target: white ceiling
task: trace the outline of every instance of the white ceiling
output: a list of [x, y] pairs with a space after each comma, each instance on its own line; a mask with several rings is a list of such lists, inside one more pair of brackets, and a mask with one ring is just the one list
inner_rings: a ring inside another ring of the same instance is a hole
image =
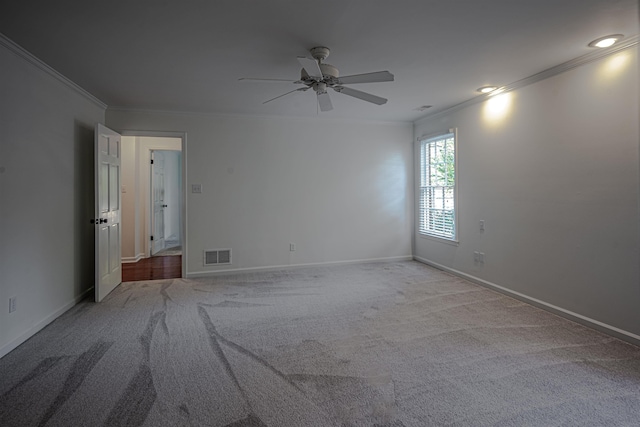
[[[361, 84], [351, 86], [390, 99], [381, 107], [331, 91], [334, 109], [322, 116], [383, 120], [410, 121], [475, 97], [477, 87], [490, 84], [503, 86], [592, 51], [586, 44], [597, 37], [618, 32], [630, 37], [638, 33], [638, 0], [299, 0], [164, 0], [55, 1], [5, 0], [0, 15], [0, 32], [112, 107], [159, 110], [264, 115], [313, 116], [317, 114], [314, 92], [297, 92], [265, 105], [261, 103], [296, 87], [288, 83], [261, 83], [237, 81], [242, 77], [282, 78], [296, 80], [301, 69], [295, 57], [307, 55], [309, 48], [320, 45], [331, 48], [331, 56], [325, 61], [339, 68], [341, 75], [387, 70], [395, 75], [395, 82]], [[434, 105], [424, 113], [413, 110], [421, 105]]]

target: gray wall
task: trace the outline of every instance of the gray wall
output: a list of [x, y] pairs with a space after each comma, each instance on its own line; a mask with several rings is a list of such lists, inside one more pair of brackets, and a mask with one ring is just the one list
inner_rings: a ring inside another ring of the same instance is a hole
[[[414, 253], [418, 257], [565, 310], [635, 335], [640, 335], [639, 218], [639, 130], [637, 51], [635, 47], [484, 102], [443, 116], [415, 123], [415, 137], [452, 128], [458, 128], [459, 246], [416, 235]], [[486, 253], [485, 265], [474, 263], [473, 251]], [[479, 220], [484, 220], [486, 231], [480, 234]]]
[[[299, 119], [171, 114], [107, 110], [107, 125], [116, 130], [141, 130], [187, 132], [187, 185], [202, 184], [203, 194], [187, 194], [187, 273], [191, 276], [210, 273], [217, 270], [254, 269], [294, 265], [411, 257], [412, 203], [412, 125], [408, 123], [390, 123], [332, 120], [320, 117]], [[233, 265], [214, 267], [203, 265], [203, 250], [229, 248], [233, 249]], [[290, 252], [289, 243], [296, 243], [296, 252]]]
[[[79, 92], [25, 58], [5, 39], [0, 39], [0, 148], [0, 358], [78, 301], [93, 285], [93, 226], [88, 222], [93, 215], [93, 164], [94, 124], [104, 120], [104, 107], [84, 96]], [[8, 308], [9, 297], [17, 297], [17, 310], [9, 315]]]

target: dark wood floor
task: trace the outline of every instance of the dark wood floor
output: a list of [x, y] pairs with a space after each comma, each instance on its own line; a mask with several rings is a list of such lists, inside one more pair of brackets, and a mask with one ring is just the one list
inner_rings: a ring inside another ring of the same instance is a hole
[[122, 264], [122, 282], [176, 278], [180, 278], [182, 270], [182, 255], [174, 255], [172, 256], [157, 256], [143, 259], [135, 263], [128, 263]]

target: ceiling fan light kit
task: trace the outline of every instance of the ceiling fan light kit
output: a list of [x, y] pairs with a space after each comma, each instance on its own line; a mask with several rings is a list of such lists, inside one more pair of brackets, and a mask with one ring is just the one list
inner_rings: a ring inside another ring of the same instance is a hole
[[[302, 67], [300, 80], [291, 82], [295, 84], [301, 84], [305, 86], [290, 91], [264, 102], [263, 104], [273, 101], [294, 92], [313, 89], [317, 97], [317, 101], [321, 111], [329, 111], [334, 109], [327, 89], [331, 88], [336, 92], [378, 105], [386, 104], [387, 99], [343, 86], [347, 84], [369, 83], [394, 81], [394, 76], [388, 71], [383, 71], [340, 77], [338, 69], [334, 66], [323, 62], [330, 55], [330, 48], [319, 46], [309, 50], [313, 59], [305, 57], [297, 57], [298, 61]], [[283, 81], [279, 79], [260, 79], [242, 78], [239, 80], [274, 81]]]

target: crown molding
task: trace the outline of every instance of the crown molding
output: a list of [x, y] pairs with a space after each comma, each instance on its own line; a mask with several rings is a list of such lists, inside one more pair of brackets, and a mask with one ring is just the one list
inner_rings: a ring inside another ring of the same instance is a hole
[[[638, 34], [625, 39], [609, 48], [599, 49], [555, 66], [538, 73], [509, 84], [500, 87], [502, 93], [512, 91], [552, 77], [570, 70], [596, 61], [634, 46], [638, 44], [639, 39]], [[431, 114], [422, 117], [414, 121], [414, 125], [419, 125], [429, 120], [442, 117], [448, 115], [472, 105], [485, 101], [492, 96], [491, 93], [480, 95]]]
[[17, 44], [0, 32], [0, 45], [32, 65], [33, 65], [56, 79], [85, 98], [104, 110], [107, 110], [107, 104], [103, 102], [69, 79]]
[[161, 115], [204, 117], [233, 118], [240, 119], [244, 118], [295, 121], [305, 121], [342, 123], [369, 124], [375, 124], [404, 127], [408, 125], [411, 126], [413, 122], [410, 120], [386, 120], [355, 118], [333, 117], [290, 115], [247, 114], [211, 112], [160, 110], [154, 109], [117, 106], [109, 106], [106, 112], [114, 112]]

